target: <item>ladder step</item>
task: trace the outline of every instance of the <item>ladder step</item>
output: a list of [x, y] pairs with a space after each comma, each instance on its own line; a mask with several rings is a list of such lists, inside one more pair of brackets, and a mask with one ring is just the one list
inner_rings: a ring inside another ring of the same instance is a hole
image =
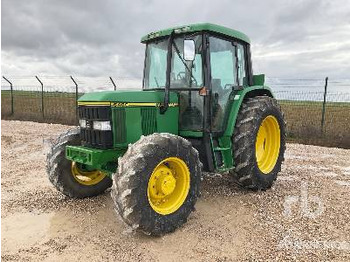
[[231, 150], [231, 148], [215, 147], [214, 150], [215, 151], [222, 151]]

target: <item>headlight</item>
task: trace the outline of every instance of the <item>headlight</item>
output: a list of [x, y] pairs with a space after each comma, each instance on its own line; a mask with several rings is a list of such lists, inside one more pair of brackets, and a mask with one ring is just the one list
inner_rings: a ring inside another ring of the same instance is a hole
[[86, 120], [84, 119], [80, 119], [79, 122], [80, 127], [82, 128], [86, 128]]
[[93, 129], [97, 130], [106, 131], [111, 130], [111, 128], [110, 121], [93, 121]]

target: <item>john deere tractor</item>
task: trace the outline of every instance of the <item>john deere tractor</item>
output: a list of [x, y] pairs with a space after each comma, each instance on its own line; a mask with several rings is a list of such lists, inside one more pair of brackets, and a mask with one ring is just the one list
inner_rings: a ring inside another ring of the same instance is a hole
[[141, 42], [146, 45], [142, 91], [109, 91], [84, 94], [78, 101], [79, 127], [62, 134], [53, 146], [47, 158], [47, 170], [50, 181], [62, 193], [73, 198], [93, 197], [100, 194], [110, 187], [116, 209], [125, 223], [147, 234], [160, 235], [173, 231], [186, 222], [200, 194], [200, 185], [203, 171], [211, 173], [229, 172], [241, 187], [264, 191], [271, 187], [281, 168], [285, 150], [285, 125], [282, 112], [270, 89], [264, 85], [264, 75], [253, 75], [249, 38], [243, 33], [218, 25], [204, 23], [172, 28], [150, 33], [142, 38]]

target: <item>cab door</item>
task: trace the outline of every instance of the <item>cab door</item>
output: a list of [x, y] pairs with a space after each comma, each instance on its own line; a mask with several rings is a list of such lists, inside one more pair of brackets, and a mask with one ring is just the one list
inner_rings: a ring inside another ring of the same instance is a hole
[[211, 130], [214, 136], [217, 136], [223, 133], [227, 124], [227, 120], [231, 107], [233, 99], [234, 89], [240, 88], [247, 84], [245, 82], [246, 76], [245, 49], [243, 44], [222, 38], [211, 36], [209, 38], [210, 73], [211, 89], [210, 117], [211, 121]]

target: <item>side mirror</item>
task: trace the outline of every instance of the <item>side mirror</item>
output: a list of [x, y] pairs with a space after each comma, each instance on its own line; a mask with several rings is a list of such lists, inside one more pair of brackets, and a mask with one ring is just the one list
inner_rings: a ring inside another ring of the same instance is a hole
[[184, 53], [184, 59], [187, 61], [193, 61], [195, 57], [195, 44], [194, 40], [190, 39], [185, 39], [184, 42], [184, 50], [183, 55]]

